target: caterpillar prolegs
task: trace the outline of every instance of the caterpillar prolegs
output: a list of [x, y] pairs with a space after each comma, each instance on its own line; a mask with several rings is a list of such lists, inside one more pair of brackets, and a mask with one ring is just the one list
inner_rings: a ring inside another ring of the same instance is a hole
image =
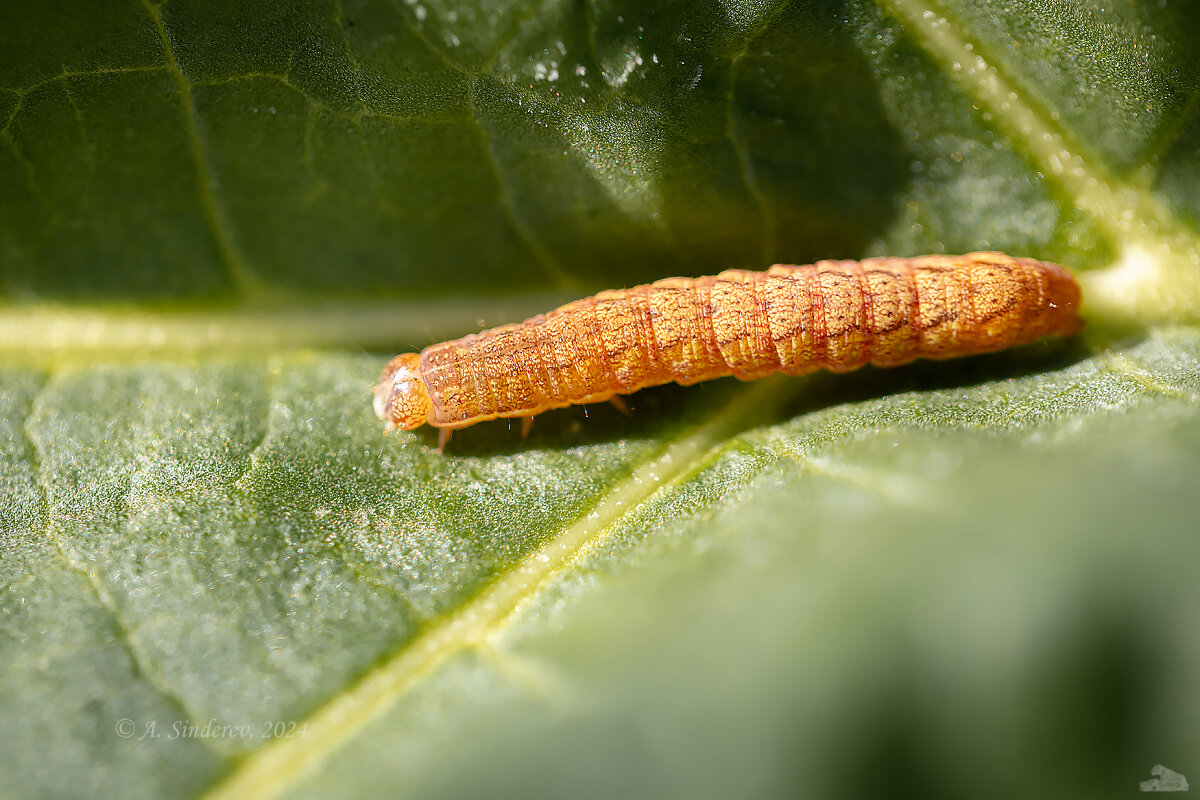
[[526, 417], [571, 404], [594, 403], [672, 381], [685, 385], [730, 375], [748, 381], [779, 371], [796, 376], [822, 367], [839, 373], [870, 363], [891, 367], [922, 358], [940, 359], [992, 351], [1032, 341], [1049, 334], [1070, 335], [1078, 331], [1080, 290], [1068, 270], [1056, 264], [985, 251], [961, 256], [931, 256], [819, 262], [805, 266], [776, 265], [763, 272], [734, 269], [701, 278], [669, 278], [628, 289], [604, 291], [517, 324], [506, 325], [395, 357], [384, 369], [375, 393], [375, 411], [388, 428], [414, 429], [426, 423], [443, 429], [443, 444], [449, 430], [500, 417]]

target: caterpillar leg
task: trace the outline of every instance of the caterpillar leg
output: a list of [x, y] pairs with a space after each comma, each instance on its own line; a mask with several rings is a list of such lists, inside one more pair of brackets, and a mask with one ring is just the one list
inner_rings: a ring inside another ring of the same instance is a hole
[[439, 429], [438, 442], [437, 450], [440, 454], [444, 453], [444, 450], [452, 435], [453, 429], [444, 427]]
[[534, 416], [526, 416], [521, 418], [521, 438], [524, 439], [528, 436], [532, 429], [534, 422]]
[[609, 398], [609, 402], [620, 412], [627, 417], [632, 417], [631, 412], [628, 406], [620, 396], [615, 394]]

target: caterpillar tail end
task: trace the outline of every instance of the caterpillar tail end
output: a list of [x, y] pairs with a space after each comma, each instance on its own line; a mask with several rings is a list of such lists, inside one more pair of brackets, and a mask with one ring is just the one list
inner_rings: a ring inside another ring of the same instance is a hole
[[1078, 334], [1086, 322], [1078, 315], [1082, 300], [1081, 290], [1076, 280], [1069, 270], [1059, 265], [1048, 262], [1040, 262], [1046, 272], [1048, 283], [1047, 292], [1048, 318], [1047, 322], [1048, 332], [1059, 336], [1068, 337]]

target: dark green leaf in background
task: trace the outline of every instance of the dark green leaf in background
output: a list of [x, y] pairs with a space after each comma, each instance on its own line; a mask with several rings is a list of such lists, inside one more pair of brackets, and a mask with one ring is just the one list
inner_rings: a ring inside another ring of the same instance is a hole
[[[635, 2], [413, 0], [306, 3], [8, 3], [0, 9], [0, 794], [9, 797], [384, 796], [1130, 796], [1160, 763], [1200, 781], [1200, 539], [1200, 7], [1182, 2], [956, 0]], [[993, 249], [1064, 262], [1081, 275], [1089, 324], [1084, 336], [968, 360], [837, 375], [654, 389], [634, 396], [632, 419], [606, 407], [548, 413], [526, 441], [502, 422], [461, 431], [443, 456], [431, 431], [383, 436], [369, 391], [388, 355], [538, 312], [599, 288], [778, 262]]]

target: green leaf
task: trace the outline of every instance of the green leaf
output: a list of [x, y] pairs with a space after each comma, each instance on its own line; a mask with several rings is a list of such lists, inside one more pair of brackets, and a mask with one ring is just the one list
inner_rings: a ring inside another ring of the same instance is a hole
[[[123, 4], [12, 2], [0, 10], [0, 793], [8, 797], [529, 796], [902, 796], [1126, 796], [1160, 763], [1198, 779], [1200, 642], [1196, 632], [1200, 443], [1200, 9], [1192, 4], [879, 0], [679, 3], [422, 0], [289, 4], [142, 0]], [[606, 407], [547, 413], [527, 440], [501, 422], [461, 431], [442, 455], [431, 431], [385, 435], [370, 406], [370, 387], [389, 355], [527, 315], [600, 288], [777, 262], [992, 249], [1064, 262], [1080, 274], [1089, 324], [1083, 336], [955, 362], [642, 391], [629, 419]]]

